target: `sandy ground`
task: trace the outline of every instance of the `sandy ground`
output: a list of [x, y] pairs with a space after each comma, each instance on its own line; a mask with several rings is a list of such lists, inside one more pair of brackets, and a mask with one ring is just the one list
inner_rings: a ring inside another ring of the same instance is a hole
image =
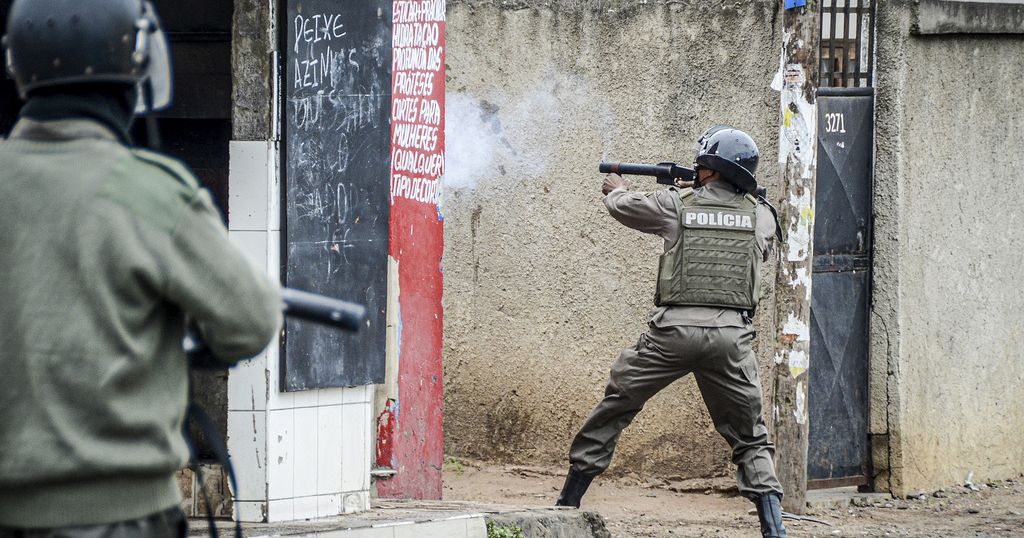
[[[978, 485], [978, 492], [959, 485], [937, 492], [922, 492], [918, 498], [874, 500], [863, 506], [811, 510], [806, 515], [825, 523], [786, 520], [790, 537], [876, 536], [931, 537], [1024, 536], [1024, 477], [1011, 481]], [[760, 537], [751, 502], [737, 496], [730, 481], [723, 479], [643, 483], [634, 478], [601, 478], [597, 480], [584, 499], [583, 509], [599, 512], [606, 520], [614, 538], [648, 537]], [[444, 472], [444, 499], [526, 505], [552, 505], [562, 484], [561, 470], [553, 469], [486, 465], [449, 460]]]

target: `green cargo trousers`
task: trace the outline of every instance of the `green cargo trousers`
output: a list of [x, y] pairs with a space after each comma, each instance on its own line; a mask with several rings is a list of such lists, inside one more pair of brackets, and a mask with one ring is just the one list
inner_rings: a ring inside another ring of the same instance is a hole
[[751, 348], [755, 335], [752, 327], [727, 327], [657, 326], [652, 323], [648, 332], [642, 335], [634, 347], [623, 350], [613, 365], [603, 400], [596, 406], [573, 441], [570, 450], [570, 460], [573, 470], [589, 475], [595, 475], [607, 470], [619, 436], [651, 397], [674, 381], [692, 372], [717, 431], [725, 438], [732, 450], [732, 462], [738, 466], [736, 477], [740, 493], [748, 498], [770, 493], [783, 494], [773, 465], [774, 445], [770, 442], [762, 414], [762, 398], [756, 357]]

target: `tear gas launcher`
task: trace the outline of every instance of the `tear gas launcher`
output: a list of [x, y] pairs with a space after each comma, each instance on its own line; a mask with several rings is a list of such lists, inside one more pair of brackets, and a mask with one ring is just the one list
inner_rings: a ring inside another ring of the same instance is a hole
[[[366, 308], [362, 305], [312, 293], [284, 287], [282, 291], [282, 308], [285, 316], [303, 320], [350, 332], [358, 331], [366, 316]], [[226, 368], [227, 365], [216, 360], [194, 327], [190, 327], [183, 343], [183, 347], [193, 368]]]
[[657, 183], [667, 185], [675, 185], [677, 180], [688, 181], [693, 181], [697, 175], [693, 169], [680, 166], [675, 163], [667, 162], [656, 164], [620, 163], [601, 162], [598, 169], [602, 173], [614, 173], [622, 175], [633, 175], [652, 176], [656, 178]]
[[[695, 170], [669, 162], [665, 162], [657, 164], [625, 163], [601, 162], [598, 169], [602, 173], [614, 173], [622, 175], [630, 175], [651, 176], [656, 178], [656, 182], [660, 184], [675, 186], [677, 180], [691, 182], [695, 181], [696, 175]], [[759, 185], [756, 189], [755, 196], [765, 198], [767, 194], [766, 188]]]

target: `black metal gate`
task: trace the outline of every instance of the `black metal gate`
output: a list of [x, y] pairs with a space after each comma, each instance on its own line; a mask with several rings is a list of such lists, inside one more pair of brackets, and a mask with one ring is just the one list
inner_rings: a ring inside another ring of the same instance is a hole
[[868, 412], [868, 316], [871, 274], [871, 211], [873, 136], [873, 88], [821, 88], [818, 92], [818, 148], [811, 319], [811, 355], [809, 404], [810, 420], [808, 474], [809, 488], [867, 484], [869, 473]]

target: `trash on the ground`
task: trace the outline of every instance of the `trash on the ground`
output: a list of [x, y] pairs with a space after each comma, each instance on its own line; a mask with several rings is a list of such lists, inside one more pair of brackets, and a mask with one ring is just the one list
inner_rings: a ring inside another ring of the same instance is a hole
[[820, 524], [828, 526], [834, 526], [831, 523], [811, 517], [807, 516], [802, 516], [783, 511], [782, 516], [783, 519], [788, 519], [796, 521], [806, 521]]
[[969, 470], [963, 486], [973, 491], [979, 491], [980, 489], [973, 482], [974, 473], [973, 470]]

